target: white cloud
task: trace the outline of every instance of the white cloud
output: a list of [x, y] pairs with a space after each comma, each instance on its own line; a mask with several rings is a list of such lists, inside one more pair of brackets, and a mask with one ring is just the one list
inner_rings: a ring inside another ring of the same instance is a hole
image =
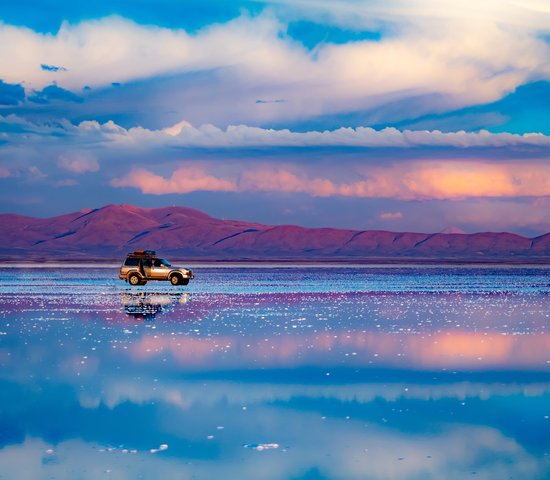
[[162, 130], [154, 130], [141, 127], [124, 128], [111, 121], [100, 123], [96, 121], [82, 121], [76, 126], [65, 120], [53, 125], [33, 123], [14, 115], [0, 117], [0, 125], [5, 124], [8, 129], [2, 135], [6, 141], [19, 141], [23, 135], [26, 141], [37, 139], [44, 143], [50, 137], [59, 143], [59, 135], [77, 141], [80, 137], [83, 144], [89, 145], [90, 141], [131, 148], [168, 147], [226, 148], [267, 147], [395, 147], [400, 148], [433, 147], [448, 147], [456, 149], [518, 147], [525, 146], [545, 149], [550, 146], [550, 136], [539, 133], [516, 134], [510, 133], [494, 133], [484, 130], [477, 132], [443, 132], [436, 130], [401, 130], [391, 127], [378, 130], [368, 127], [349, 128], [345, 127], [332, 130], [299, 132], [286, 129], [268, 129], [245, 125], [230, 125], [224, 129], [208, 124], [196, 127], [184, 120]]
[[[74, 25], [65, 23], [55, 35], [38, 33], [23, 27], [0, 25], [0, 63], [10, 65], [3, 80], [12, 83], [24, 82], [27, 91], [43, 88], [55, 81], [60, 87], [76, 91], [89, 84], [93, 88], [110, 86], [112, 82], [127, 82], [164, 75], [223, 69], [223, 81], [216, 86], [224, 102], [219, 109], [251, 110], [251, 115], [257, 118], [299, 118], [369, 108], [397, 99], [426, 95], [432, 95], [425, 103], [428, 111], [451, 108], [497, 100], [527, 81], [550, 78], [550, 48], [540, 34], [550, 30], [549, 14], [531, 2], [531, 9], [493, 1], [481, 6], [472, 2], [440, 2], [426, 1], [411, 7], [408, 2], [393, 1], [364, 6], [349, 2], [330, 7], [335, 15], [351, 15], [353, 6], [358, 27], [366, 28], [374, 24], [388, 24], [388, 33], [378, 41], [360, 41], [343, 44], [321, 44], [313, 53], [285, 34], [286, 22], [269, 12], [253, 17], [245, 15], [224, 24], [211, 25], [194, 34], [179, 30], [139, 25], [119, 17], [90, 20]], [[254, 105], [257, 98], [285, 99], [283, 102]], [[61, 66], [66, 69], [55, 72], [40, 69], [42, 63]], [[211, 92], [212, 84], [203, 88]], [[166, 102], [173, 103], [174, 98], [166, 98]]]
[[111, 122], [101, 125], [95, 122], [84, 122], [79, 125], [79, 130], [93, 129], [104, 134], [105, 138], [116, 143], [129, 146], [162, 145], [188, 147], [316, 147], [332, 146], [367, 147], [391, 147], [408, 148], [430, 146], [462, 148], [483, 147], [489, 148], [519, 146], [550, 147], [550, 136], [539, 133], [516, 134], [508, 133], [491, 133], [485, 130], [478, 132], [468, 132], [462, 131], [445, 133], [437, 130], [431, 131], [424, 130], [418, 131], [407, 130], [401, 131], [392, 127], [376, 130], [370, 127], [340, 128], [333, 130], [297, 132], [286, 129], [277, 130], [243, 125], [230, 125], [225, 130], [209, 124], [195, 127], [185, 120], [162, 130], [151, 130], [140, 127], [125, 129], [117, 126]]
[[[156, 130], [139, 127], [124, 128], [110, 120], [102, 124], [94, 120], [80, 122], [77, 126], [63, 119], [54, 125], [33, 123], [14, 115], [0, 116], [0, 134], [7, 143], [16, 143], [36, 141], [43, 145], [49, 141], [58, 145], [82, 144], [80, 149], [67, 155], [88, 155], [85, 149], [95, 142], [109, 147], [136, 148], [187, 147], [200, 148], [294, 147], [359, 147], [412, 149], [426, 147], [439, 147], [455, 149], [532, 147], [545, 153], [550, 145], [550, 136], [540, 133], [515, 134], [511, 133], [494, 133], [484, 130], [477, 132], [442, 132], [438, 130], [401, 130], [391, 127], [378, 130], [368, 127], [343, 127], [332, 130], [299, 132], [286, 129], [268, 129], [245, 125], [230, 125], [223, 129], [208, 123], [197, 127], [184, 120], [164, 129]], [[3, 124], [6, 132], [1, 133]]]
[[356, 29], [363, 28], [374, 28], [389, 24], [419, 25], [434, 19], [445, 20], [461, 19], [471, 21], [496, 22], [512, 26], [531, 29], [536, 31], [548, 29], [548, 20], [550, 16], [550, 9], [544, 0], [524, 0], [520, 1], [484, 0], [482, 4], [476, 0], [418, 0], [414, 1], [402, 0], [371, 0], [367, 1], [343, 0], [336, 2], [329, 0], [263, 0], [265, 4], [284, 6], [287, 12], [292, 12], [292, 18], [299, 16], [316, 21], [328, 22], [343, 27]]

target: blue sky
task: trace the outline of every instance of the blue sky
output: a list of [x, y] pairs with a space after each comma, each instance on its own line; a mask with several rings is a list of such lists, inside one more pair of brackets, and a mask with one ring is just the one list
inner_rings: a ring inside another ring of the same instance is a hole
[[368, 229], [439, 231], [452, 226], [467, 231], [511, 231], [532, 236], [550, 231], [550, 8], [543, 1], [398, 1], [322, 0], [223, 2], [222, 1], [155, 1], [66, 2], [60, 1], [3, 2], [0, 32], [0, 211], [39, 216], [51, 215], [111, 203], [133, 203], [141, 206], [188, 205], [216, 216], [276, 223]]

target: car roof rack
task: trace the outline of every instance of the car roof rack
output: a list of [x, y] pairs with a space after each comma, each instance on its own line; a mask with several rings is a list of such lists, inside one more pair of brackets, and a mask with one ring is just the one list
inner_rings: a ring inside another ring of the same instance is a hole
[[154, 256], [156, 255], [156, 251], [150, 250], [135, 250], [134, 252], [130, 253], [128, 253], [128, 255], [137, 256]]

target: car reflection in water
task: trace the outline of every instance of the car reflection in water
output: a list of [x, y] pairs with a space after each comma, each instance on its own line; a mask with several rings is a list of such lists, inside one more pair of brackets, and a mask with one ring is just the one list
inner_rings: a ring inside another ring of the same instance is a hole
[[126, 314], [140, 321], [151, 321], [155, 319], [156, 315], [168, 312], [177, 304], [186, 304], [190, 296], [186, 293], [157, 293], [144, 292], [130, 293], [126, 292], [121, 294], [121, 302], [124, 306], [124, 310]]

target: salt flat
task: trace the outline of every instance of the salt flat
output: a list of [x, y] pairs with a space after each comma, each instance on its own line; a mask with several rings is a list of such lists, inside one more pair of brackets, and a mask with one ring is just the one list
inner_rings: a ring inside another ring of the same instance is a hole
[[131, 287], [117, 279], [117, 268], [0, 268], [0, 479], [37, 478], [238, 478], [243, 479], [466, 478], [547, 478], [550, 474], [550, 335], [550, 267], [422, 267], [287, 266], [192, 266], [198, 278], [185, 288], [150, 282], [144, 287]]

